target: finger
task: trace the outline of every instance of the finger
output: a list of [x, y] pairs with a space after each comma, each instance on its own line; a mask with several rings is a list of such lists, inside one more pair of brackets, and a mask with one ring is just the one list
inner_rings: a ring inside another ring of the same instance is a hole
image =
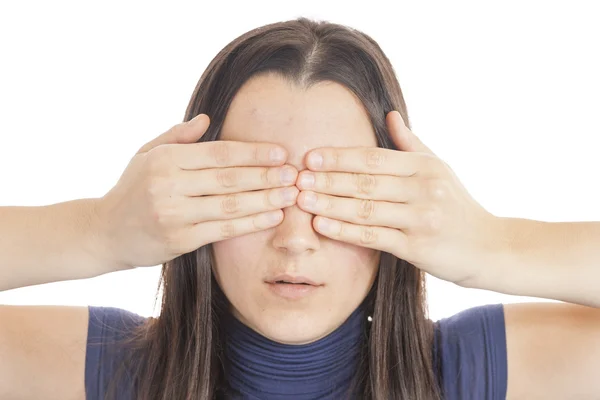
[[268, 211], [285, 208], [294, 205], [299, 192], [297, 188], [293, 186], [292, 187], [269, 189], [252, 192], [236, 193], [225, 195], [208, 196], [187, 198], [184, 199], [185, 218], [188, 219], [183, 223], [197, 223], [208, 221], [232, 219]]
[[210, 168], [220, 168], [242, 166], [270, 166], [283, 165], [287, 157], [287, 152], [283, 147], [270, 143], [243, 142], [233, 141], [214, 141], [198, 143], [171, 145], [172, 149], [166, 150], [172, 152], [173, 158], [178, 167], [184, 170], [194, 170]]
[[405, 204], [354, 198], [339, 197], [307, 191], [303, 191], [298, 195], [297, 203], [300, 208], [310, 213], [357, 224], [389, 227], [391, 228], [408, 230], [414, 226], [415, 213], [413, 213], [411, 207]]
[[419, 184], [420, 179], [412, 177], [402, 177], [387, 175], [378, 175], [335, 172], [315, 172], [304, 170], [298, 175], [297, 187], [301, 190], [311, 190], [316, 192], [345, 197], [353, 197], [361, 199], [368, 199], [404, 203], [413, 202], [421, 197], [422, 185]]
[[320, 216], [313, 218], [313, 226], [316, 231], [325, 236], [333, 239], [360, 246], [395, 254], [404, 254], [407, 247], [407, 236], [400, 230], [384, 227], [362, 225], [358, 225], [342, 221], [335, 220]]
[[146, 144], [139, 149], [137, 153], [138, 154], [147, 152], [160, 145], [193, 143], [200, 139], [206, 131], [210, 123], [209, 117], [205, 114], [200, 114], [188, 122], [180, 123]]
[[332, 171], [401, 176], [427, 176], [435, 174], [438, 168], [439, 159], [427, 153], [413, 152], [404, 152], [396, 150], [373, 147], [351, 147], [347, 148], [333, 147], [314, 149], [307, 155], [306, 164], [309, 169], [315, 171]]
[[271, 228], [277, 226], [283, 219], [283, 210], [275, 210], [267, 212], [229, 220], [211, 221], [193, 225], [189, 236], [194, 243], [188, 247], [197, 249], [202, 245], [228, 239], [239, 236]]
[[293, 185], [296, 181], [298, 172], [294, 167], [287, 165], [279, 167], [240, 167], [194, 170], [183, 170], [178, 172], [175, 178], [176, 184], [175, 192], [188, 196], [196, 196], [226, 194], [287, 186]]
[[410, 152], [422, 152], [434, 155], [433, 151], [426, 146], [406, 125], [401, 115], [398, 111], [392, 111], [386, 115], [386, 121], [390, 135], [399, 150]]

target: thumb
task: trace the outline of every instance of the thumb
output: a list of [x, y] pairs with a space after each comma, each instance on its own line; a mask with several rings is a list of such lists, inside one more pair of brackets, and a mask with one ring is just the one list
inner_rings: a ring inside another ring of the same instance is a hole
[[386, 117], [386, 122], [392, 139], [398, 148], [399, 150], [411, 152], [419, 152], [428, 153], [434, 155], [433, 151], [424, 144], [421, 141], [406, 125], [401, 115], [398, 111], [395, 110], [388, 113]]
[[200, 114], [189, 121], [178, 124], [146, 144], [139, 149], [137, 153], [138, 154], [147, 152], [154, 148], [164, 144], [180, 144], [193, 143], [200, 139], [206, 131], [210, 123], [210, 118], [205, 114]]

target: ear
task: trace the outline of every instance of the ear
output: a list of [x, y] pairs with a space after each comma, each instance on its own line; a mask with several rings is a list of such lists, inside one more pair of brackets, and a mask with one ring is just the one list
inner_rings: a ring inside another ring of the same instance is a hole
[[434, 155], [434, 153], [425, 145], [421, 141], [405, 124], [401, 114], [395, 110], [390, 112], [386, 116], [386, 123], [392, 139], [398, 148], [399, 150], [411, 152], [422, 152]]

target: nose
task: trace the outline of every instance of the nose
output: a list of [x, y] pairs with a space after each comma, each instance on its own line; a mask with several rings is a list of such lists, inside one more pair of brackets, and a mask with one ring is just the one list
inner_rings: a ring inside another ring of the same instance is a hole
[[285, 252], [290, 255], [301, 255], [307, 253], [312, 253], [320, 248], [320, 240], [318, 234], [314, 229], [312, 225], [313, 215], [302, 210], [296, 205], [283, 209], [284, 219], [276, 228], [275, 234], [273, 238], [273, 246], [277, 249]]

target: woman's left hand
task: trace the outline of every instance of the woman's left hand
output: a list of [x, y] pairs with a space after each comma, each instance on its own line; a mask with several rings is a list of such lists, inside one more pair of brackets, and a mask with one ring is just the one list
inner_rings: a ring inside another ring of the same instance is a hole
[[500, 219], [488, 212], [472, 198], [448, 165], [439, 158], [407, 128], [397, 110], [387, 114], [386, 121], [391, 137], [400, 151], [380, 148], [322, 148], [311, 151], [306, 158], [307, 169], [299, 174], [297, 186], [301, 191], [297, 203], [300, 208], [317, 215], [312, 222], [316, 231], [333, 239], [390, 253], [441, 279], [462, 285], [476, 278], [503, 250]]

